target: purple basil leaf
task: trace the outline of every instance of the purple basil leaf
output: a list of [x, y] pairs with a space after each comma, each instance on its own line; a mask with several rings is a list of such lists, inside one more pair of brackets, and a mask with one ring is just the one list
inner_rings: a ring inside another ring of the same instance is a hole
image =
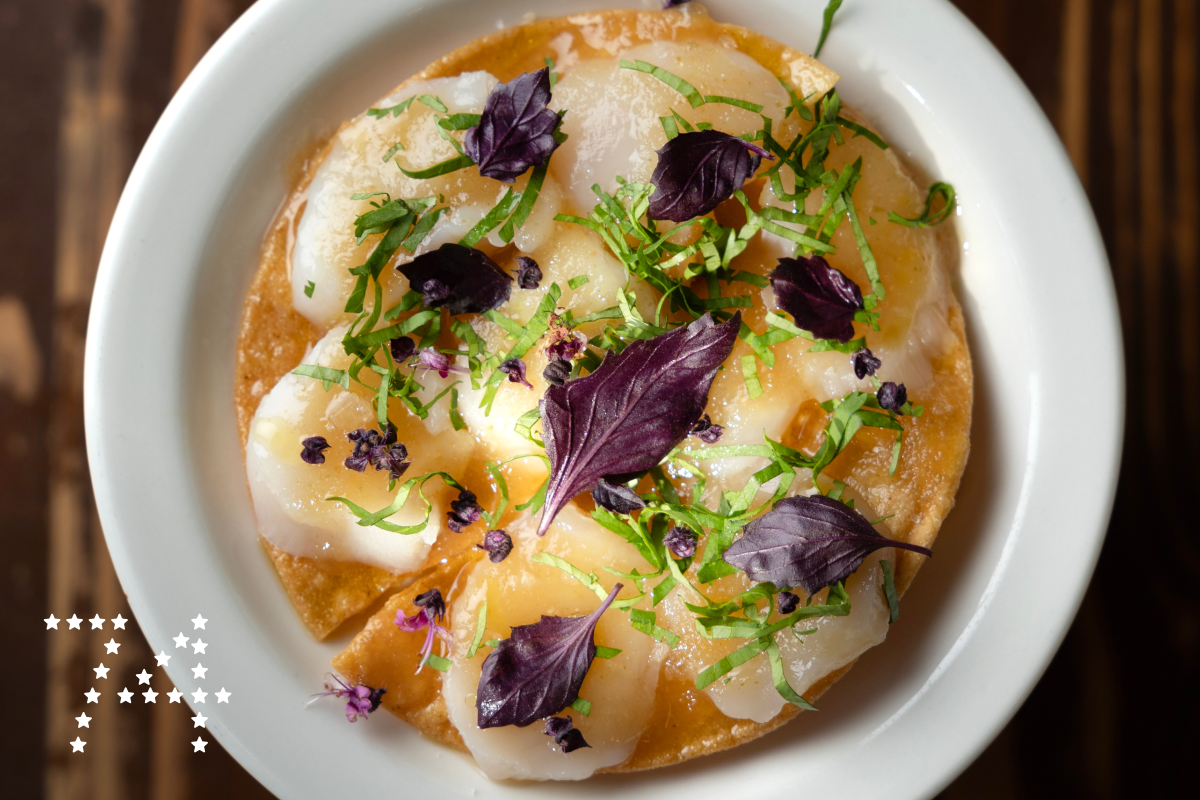
[[840, 502], [817, 494], [811, 497], [797, 496], [783, 499], [769, 512], [749, 523], [743, 535], [724, 552], [724, 560], [756, 582], [770, 582], [781, 588], [800, 587], [810, 594], [844, 579], [853, 573], [870, 553], [883, 547], [896, 547], [931, 556], [929, 549], [881, 536], [862, 515]]
[[475, 546], [486, 552], [491, 563], [499, 563], [505, 560], [514, 547], [511, 537], [503, 529], [495, 529], [487, 532], [482, 543]]
[[876, 371], [880, 368], [882, 364], [881, 360], [877, 357], [867, 348], [864, 348], [855, 352], [852, 356], [852, 365], [857, 378], [861, 380], [869, 375], [874, 375]]
[[596, 505], [618, 514], [628, 514], [635, 510], [646, 508], [646, 503], [636, 492], [626, 486], [613, 484], [601, 479], [591, 493]]
[[522, 727], [563, 710], [577, 699], [579, 690], [595, 655], [594, 630], [601, 616], [617, 596], [623, 585], [618, 582], [594, 613], [584, 617], [559, 617], [543, 615], [538, 623], [513, 627], [509, 638], [501, 641], [492, 651], [483, 664], [477, 691], [477, 723], [480, 729], [510, 725]]
[[302, 443], [301, 459], [306, 463], [312, 465], [319, 465], [325, 463], [325, 457], [323, 451], [330, 447], [325, 437], [319, 436], [313, 436], [302, 439]]
[[543, 273], [535, 260], [525, 256], [520, 256], [517, 258], [518, 268], [517, 283], [520, 288], [524, 290], [532, 290], [537, 289], [543, 277]]
[[481, 175], [511, 184], [531, 166], [544, 166], [559, 143], [553, 135], [559, 123], [559, 115], [546, 107], [552, 97], [548, 67], [531, 72], [523, 73], [507, 83], [496, 84], [487, 98], [479, 124], [467, 130], [463, 143], [465, 153], [475, 161]]
[[728, 199], [754, 175], [761, 161], [761, 149], [743, 140], [715, 129], [681, 133], [657, 151], [659, 159], [651, 178], [655, 191], [649, 202], [648, 216], [652, 219], [682, 222], [706, 214]]
[[781, 258], [778, 265], [768, 276], [774, 290], [778, 307], [792, 316], [797, 326], [811, 333], [817, 338], [834, 340], [844, 343], [853, 338], [854, 331], [852, 323], [856, 312], [864, 309], [864, 301], [859, 287], [843, 273], [829, 265], [820, 255], [811, 257]]
[[617, 356], [609, 352], [596, 371], [560, 386], [548, 387], [540, 404], [546, 454], [552, 466], [538, 535], [544, 534], [558, 512], [575, 496], [596, 487], [601, 479], [644, 472], [656, 466], [674, 446], [684, 439], [704, 410], [714, 374], [731, 352], [741, 324], [740, 312], [718, 326], [708, 314], [693, 323], [648, 340], [636, 340]]
[[453, 243], [446, 243], [437, 249], [421, 255], [408, 262], [400, 264], [396, 267], [409, 281], [410, 286], [424, 292], [426, 306], [447, 308], [450, 314], [481, 313], [498, 307], [510, 299], [513, 279], [482, 251]]
[[905, 385], [889, 381], [881, 384], [876, 394], [877, 399], [881, 408], [898, 414], [903, 413], [901, 409], [907, 401], [907, 394]]

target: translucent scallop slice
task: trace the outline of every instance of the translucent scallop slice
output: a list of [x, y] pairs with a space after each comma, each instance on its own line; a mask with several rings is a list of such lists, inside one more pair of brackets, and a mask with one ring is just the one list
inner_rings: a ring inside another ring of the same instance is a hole
[[[604, 570], [605, 566], [626, 572], [646, 565], [632, 546], [602, 528], [575, 506], [563, 510], [545, 537], [538, 539], [533, 521], [528, 518], [508, 529], [516, 545], [512, 554], [499, 565], [484, 561], [475, 566], [452, 603], [451, 620], [455, 641], [453, 665], [443, 678], [443, 693], [451, 720], [482, 770], [492, 779], [575, 780], [587, 778], [598, 769], [622, 763], [631, 755], [651, 717], [660, 668], [667, 648], [631, 627], [628, 613], [611, 608], [602, 616], [595, 633], [595, 644], [622, 650], [616, 657], [594, 659], [579, 694], [592, 704], [587, 717], [571, 708], [565, 711], [592, 747], [564, 753], [544, 731], [541, 721], [524, 728], [508, 727], [481, 729], [477, 727], [476, 693], [481, 667], [491, 649], [482, 646], [472, 659], [466, 656], [485, 599], [487, 604], [485, 640], [508, 637], [511, 626], [534, 623], [543, 615], [584, 616], [594, 611], [601, 601], [579, 582], [554, 567], [529, 561], [539, 549], [560, 556], [584, 571], [596, 572], [605, 588], [620, 580]], [[622, 598], [636, 593], [627, 579]]]

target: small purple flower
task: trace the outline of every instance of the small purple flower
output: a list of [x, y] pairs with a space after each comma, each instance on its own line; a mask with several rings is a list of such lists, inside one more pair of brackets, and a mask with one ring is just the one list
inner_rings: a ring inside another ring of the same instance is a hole
[[569, 378], [572, 368], [569, 362], [558, 359], [554, 359], [549, 362], [543, 372], [543, 378], [550, 384], [556, 386], [561, 386], [565, 384]]
[[546, 348], [546, 353], [551, 360], [559, 359], [568, 362], [576, 358], [585, 351], [588, 343], [587, 337], [581, 331], [568, 331], [562, 333], [559, 339]]
[[899, 414], [903, 413], [902, 408], [907, 401], [907, 393], [904, 385], [889, 381], [883, 383], [877, 391], [876, 396], [881, 408]]
[[481, 506], [476, 502], [476, 494], [466, 489], [461, 489], [457, 500], [450, 503], [452, 512], [447, 512], [448, 519], [447, 524], [454, 533], [461, 533], [465, 528], [479, 520], [483, 510]]
[[697, 542], [697, 535], [688, 528], [680, 526], [674, 526], [664, 536], [664, 544], [671, 553], [678, 559], [683, 559], [691, 557], [695, 554]]
[[377, 471], [387, 470], [391, 480], [397, 480], [404, 474], [411, 464], [407, 459], [408, 453], [404, 444], [396, 444], [388, 448], [383, 447], [373, 448], [370, 458]]
[[795, 594], [789, 591], [782, 591], [777, 595], [776, 600], [777, 609], [780, 614], [785, 615], [791, 614], [799, 606], [799, 597]]
[[528, 388], [533, 390], [533, 386], [526, 380], [526, 364], [519, 358], [512, 358], [498, 365], [499, 371], [508, 375], [509, 381], [522, 384]]
[[573, 720], [569, 717], [552, 717], [546, 718], [544, 731], [546, 735], [554, 737], [555, 743], [559, 745], [565, 754], [581, 748], [590, 747], [578, 729], [574, 728]]
[[470, 373], [467, 369], [451, 364], [449, 358], [444, 354], [437, 351], [434, 347], [430, 346], [420, 350], [418, 357], [420, 366], [438, 373], [440, 377], [446, 378], [450, 372]]
[[698, 438], [703, 442], [707, 444], [714, 444], [718, 442], [723, 432], [723, 427], [712, 423], [710, 416], [706, 413], [703, 417], [695, 422], [692, 427], [690, 433]]
[[312, 465], [319, 465], [325, 463], [325, 456], [323, 451], [331, 447], [323, 436], [312, 436], [302, 440], [302, 451], [300, 455], [301, 459], [306, 463]]
[[421, 288], [423, 299], [423, 306], [428, 307], [444, 301], [449, 296], [450, 292], [449, 287], [440, 280], [434, 278], [426, 281]]
[[413, 601], [416, 606], [427, 610], [430, 615], [436, 620], [439, 621], [444, 618], [446, 611], [446, 605], [443, 597], [439, 589], [434, 588], [416, 596]]
[[417, 673], [421, 671], [432, 651], [434, 640], [440, 638], [449, 645], [453, 645], [453, 636], [449, 629], [437, 623], [445, 614], [445, 602], [439, 590], [435, 588], [421, 594], [414, 599], [414, 604], [418, 606], [416, 613], [410, 616], [406, 615], [403, 607], [397, 610], [394, 622], [402, 632], [417, 632], [423, 629], [428, 631], [420, 652], [420, 657]]
[[362, 473], [368, 465], [373, 465], [377, 471], [387, 470], [392, 480], [399, 479], [411, 464], [407, 460], [408, 452], [404, 445], [396, 442], [396, 430], [389, 422], [386, 437], [373, 429], [360, 429], [347, 434], [347, 438], [354, 446], [352, 453], [345, 461], [345, 467]]
[[351, 686], [340, 678], [329, 674], [325, 683], [326, 692], [315, 694], [312, 699], [328, 696], [344, 697], [348, 699], [345, 707], [345, 711], [348, 721], [355, 722], [359, 718], [367, 719], [370, 713], [378, 709], [381, 703], [381, 698], [388, 691], [383, 688], [376, 689], [360, 684]]
[[389, 341], [389, 347], [393, 360], [397, 363], [407, 362], [416, 353], [416, 344], [409, 336], [399, 336]]
[[383, 445], [383, 438], [375, 429], [359, 429], [347, 434], [347, 438], [353, 445], [352, 454], [346, 458], [344, 463], [346, 467], [358, 472], [364, 472], [371, 460], [372, 449]]
[[861, 380], [870, 375], [874, 375], [881, 365], [881, 360], [877, 357], [867, 348], [864, 348], [855, 352], [852, 356], [852, 363], [856, 377]]
[[510, 554], [513, 548], [512, 538], [503, 529], [496, 529], [487, 532], [481, 544], [477, 544], [476, 547], [486, 552], [492, 563], [501, 563]]
[[543, 276], [541, 269], [535, 260], [526, 256], [521, 256], [516, 259], [518, 264], [518, 268], [517, 283], [520, 288], [526, 290], [533, 290], [538, 288]]

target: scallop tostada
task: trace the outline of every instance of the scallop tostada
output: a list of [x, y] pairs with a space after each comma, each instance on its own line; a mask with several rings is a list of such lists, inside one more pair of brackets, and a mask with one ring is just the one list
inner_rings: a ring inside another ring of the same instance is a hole
[[834, 88], [838, 75], [813, 58], [687, 5], [659, 12], [607, 11], [533, 22], [476, 40], [431, 65], [339, 130], [311, 156], [267, 238], [243, 315], [235, 397], [250, 489], [263, 546], [301, 619], [316, 638], [355, 633], [325, 684], [354, 721], [384, 706], [434, 739], [467, 750], [492, 778], [568, 779], [668, 765], [756, 738], [807, 708], [869, 648], [882, 642], [953, 501], [969, 450], [973, 376], [960, 308], [951, 287], [953, 188], [923, 182]]

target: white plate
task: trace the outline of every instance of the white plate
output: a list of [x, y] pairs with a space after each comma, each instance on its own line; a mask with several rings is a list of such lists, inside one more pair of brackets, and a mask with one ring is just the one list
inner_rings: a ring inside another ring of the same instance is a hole
[[[262, 237], [293, 176], [293, 156], [439, 55], [532, 11], [543, 17], [611, 5], [593, 0], [263, 0], [238, 21], [202, 61], [163, 114], [134, 169], [114, 218], [100, 267], [90, 319], [85, 381], [88, 446], [97, 503], [114, 563], [151, 646], [176, 654], [167, 670], [181, 690], [229, 688], [229, 704], [205, 703], [209, 731], [257, 778], [284, 799], [362, 796], [516, 797], [560, 792], [560, 786], [490, 784], [464, 755], [433, 745], [387, 713], [350, 727], [334, 701], [304, 709], [339, 645], [313, 643], [290, 607], [257, 543], [231, 401], [238, 322]], [[1046, 666], [1069, 626], [1097, 559], [1113, 496], [1121, 430], [1122, 364], [1113, 289], [1092, 214], [1058, 139], [1033, 99], [991, 45], [948, 3], [936, 0], [851, 0], [841, 9], [824, 56], [842, 75], [841, 96], [866, 111], [893, 145], [959, 190], [962, 252], [960, 291], [978, 380], [972, 455], [955, 510], [885, 646], [870, 651], [813, 713], [752, 745], [679, 767], [641, 775], [598, 778], [571, 789], [580, 798], [654, 791], [660, 800], [726, 793], [780, 796], [801, 784], [808, 796], [912, 798], [933, 795], [973, 759], [1014, 713]], [[815, 43], [824, 0], [719, 0], [709, 5], [715, 17], [754, 28], [805, 51]], [[189, 657], [169, 641], [197, 612], [208, 618], [207, 680], [192, 680]]]

